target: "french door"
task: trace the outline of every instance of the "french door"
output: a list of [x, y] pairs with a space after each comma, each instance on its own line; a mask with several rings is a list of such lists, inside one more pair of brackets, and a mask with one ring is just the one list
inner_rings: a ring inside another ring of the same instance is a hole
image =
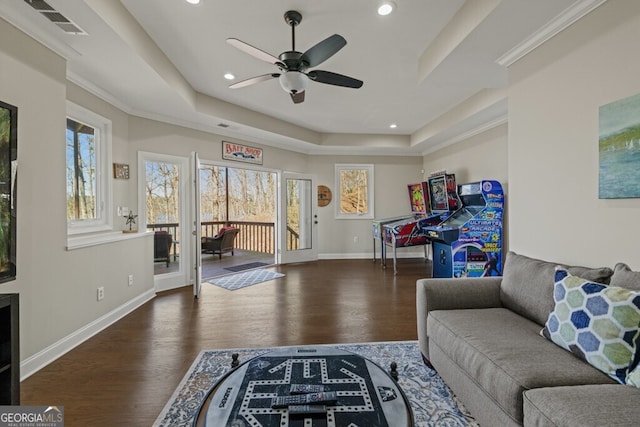
[[201, 238], [202, 234], [201, 219], [200, 181], [200, 162], [198, 154], [194, 152], [191, 154], [190, 165], [190, 178], [192, 186], [191, 197], [191, 205], [193, 209], [193, 213], [191, 217], [191, 246], [193, 249], [193, 263], [192, 261], [194, 275], [193, 286], [194, 298], [200, 298], [202, 275], [202, 263]]
[[315, 200], [317, 200], [317, 190], [312, 175], [283, 172], [281, 176], [280, 189], [280, 199], [281, 203], [280, 218], [279, 263], [303, 262], [317, 260], [317, 214]]
[[[138, 209], [140, 226], [156, 233], [169, 234], [171, 237], [168, 257], [156, 258], [159, 253], [154, 253], [154, 259], [149, 261], [154, 263], [154, 284], [156, 291], [162, 291], [184, 286], [191, 282], [190, 255], [190, 228], [187, 221], [190, 216], [189, 199], [189, 163], [187, 158], [146, 152], [139, 152], [138, 159], [139, 204]], [[155, 243], [156, 238], [154, 235], [154, 252], [156, 252]]]

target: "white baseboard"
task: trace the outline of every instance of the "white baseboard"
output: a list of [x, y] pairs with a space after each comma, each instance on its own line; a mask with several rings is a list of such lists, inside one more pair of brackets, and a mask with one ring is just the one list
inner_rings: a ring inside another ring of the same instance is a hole
[[[373, 260], [373, 253], [324, 253], [318, 255], [318, 259], [324, 260], [333, 259], [369, 259]], [[397, 251], [397, 259], [404, 258], [424, 258], [424, 250], [418, 251]], [[391, 250], [388, 250], [387, 255], [387, 260], [393, 260], [393, 258]], [[380, 253], [376, 251], [376, 259], [380, 261]]]
[[21, 382], [66, 353], [114, 323], [155, 297], [156, 293], [154, 289], [149, 290], [122, 305], [85, 326], [79, 329], [39, 352], [21, 362], [20, 366]]

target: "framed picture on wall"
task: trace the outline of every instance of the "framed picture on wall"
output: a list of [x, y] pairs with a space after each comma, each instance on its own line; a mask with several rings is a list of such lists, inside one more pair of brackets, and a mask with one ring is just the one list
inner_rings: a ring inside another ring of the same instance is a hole
[[599, 199], [627, 198], [640, 198], [640, 93], [602, 106], [599, 110]]
[[18, 108], [0, 101], [0, 282], [14, 280], [16, 276], [16, 208], [17, 204], [16, 193], [17, 159], [17, 120]]

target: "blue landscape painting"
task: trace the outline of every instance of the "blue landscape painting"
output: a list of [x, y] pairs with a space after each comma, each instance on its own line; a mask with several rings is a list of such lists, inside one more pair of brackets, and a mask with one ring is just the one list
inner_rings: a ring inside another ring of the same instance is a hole
[[599, 117], [599, 199], [626, 198], [640, 198], [640, 94], [638, 94], [600, 107]]

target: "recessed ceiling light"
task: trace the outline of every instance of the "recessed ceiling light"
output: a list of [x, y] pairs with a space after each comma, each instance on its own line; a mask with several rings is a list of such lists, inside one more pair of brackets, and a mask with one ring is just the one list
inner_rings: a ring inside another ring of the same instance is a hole
[[394, 11], [396, 6], [394, 2], [390, 1], [383, 1], [379, 6], [377, 11], [379, 15], [384, 16], [388, 15]]
[[236, 76], [231, 73], [225, 73], [224, 76], [225, 79], [230, 80], [234, 80]]
[[397, 124], [393, 123], [388, 126], [392, 129], [393, 129], [397, 128]]
[[186, 0], [188, 3], [193, 4], [199, 4], [200, 2], [200, 0]]

